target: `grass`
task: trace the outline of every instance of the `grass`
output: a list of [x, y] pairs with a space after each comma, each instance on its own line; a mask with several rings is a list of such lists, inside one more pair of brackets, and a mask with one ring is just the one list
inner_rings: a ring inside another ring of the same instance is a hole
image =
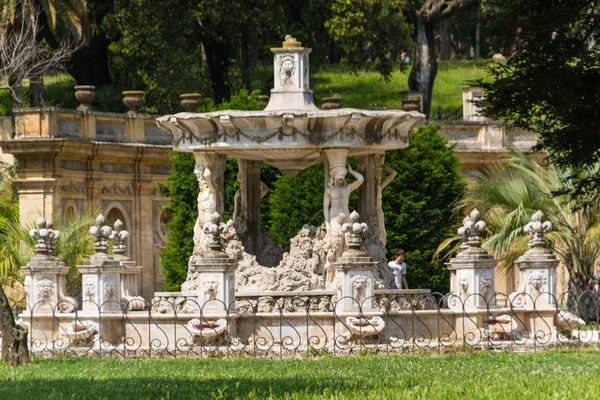
[[186, 399], [195, 398], [218, 399], [266, 398], [279, 399], [403, 399], [426, 398], [462, 399], [565, 398], [578, 399], [597, 398], [600, 393], [600, 367], [598, 351], [575, 351], [555, 350], [541, 353], [518, 354], [498, 353], [456, 354], [441, 356], [356, 356], [302, 360], [219, 359], [131, 360], [99, 359], [53, 359], [40, 360], [30, 366], [14, 368], [0, 365], [0, 398], [13, 399], [76, 399], [83, 398], [106, 399], [126, 398], [145, 399]]
[[[409, 70], [402, 72], [398, 69], [393, 72], [390, 80], [386, 81], [375, 71], [352, 72], [342, 65], [331, 65], [325, 64], [311, 72], [311, 85], [316, 103], [320, 106], [322, 97], [341, 96], [343, 107], [361, 108], [399, 107], [401, 103], [399, 92], [408, 90], [408, 78]], [[471, 79], [485, 78], [485, 71], [481, 68], [484, 64], [467, 61], [440, 61], [433, 91], [432, 119], [436, 117], [438, 111], [445, 115], [455, 112], [462, 104], [462, 93], [459, 86], [465, 84]], [[77, 107], [73, 88], [76, 84], [73, 78], [67, 74], [45, 77], [45, 105], [72, 108]], [[105, 111], [124, 112], [124, 107], [121, 103], [121, 92], [109, 85], [97, 90], [95, 109]], [[272, 65], [253, 70], [253, 87], [268, 93], [272, 83]], [[9, 99], [7, 90], [0, 90], [0, 115], [9, 115]], [[28, 99], [28, 87], [26, 83], [24, 99]]]

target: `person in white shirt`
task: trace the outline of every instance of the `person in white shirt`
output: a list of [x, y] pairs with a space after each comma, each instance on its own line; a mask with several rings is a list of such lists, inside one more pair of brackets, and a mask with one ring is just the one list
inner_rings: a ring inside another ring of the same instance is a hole
[[395, 276], [396, 289], [408, 289], [408, 285], [406, 279], [407, 267], [405, 263], [403, 262], [404, 258], [404, 250], [399, 249], [394, 253], [395, 260], [388, 263], [389, 268], [391, 268]]

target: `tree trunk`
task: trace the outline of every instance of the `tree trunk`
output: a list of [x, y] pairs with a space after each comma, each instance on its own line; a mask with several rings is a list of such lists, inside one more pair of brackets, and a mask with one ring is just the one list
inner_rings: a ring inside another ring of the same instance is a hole
[[30, 91], [29, 93], [30, 107], [43, 107], [44, 104], [43, 99], [44, 86], [43, 83], [43, 77], [38, 76], [30, 78]]
[[22, 327], [16, 325], [8, 299], [1, 285], [0, 286], [0, 332], [2, 336], [2, 359], [11, 365], [15, 365], [26, 364], [30, 362], [27, 339], [27, 334]]
[[250, 93], [252, 89], [251, 85], [250, 72], [250, 63], [248, 51], [248, 38], [249, 34], [247, 29], [244, 29], [241, 34], [240, 51], [241, 76], [243, 85]]
[[228, 49], [226, 44], [215, 42], [207, 39], [204, 43], [204, 47], [206, 51], [206, 57], [208, 64], [210, 77], [213, 90], [213, 98], [217, 104], [230, 99], [230, 89], [228, 77], [228, 70], [229, 64]]
[[437, 72], [437, 61], [435, 52], [434, 35], [434, 30], [435, 24], [424, 21], [418, 13], [415, 19], [415, 28], [417, 39], [417, 45], [412, 69], [408, 80], [409, 88], [414, 91], [418, 91], [423, 93], [423, 112], [429, 120], [431, 107], [433, 85]]
[[452, 42], [450, 30], [450, 26], [449, 21], [445, 20], [440, 23], [440, 60], [450, 60], [452, 53]]
[[477, 62], [480, 58], [480, 52], [481, 54], [480, 46], [480, 23], [481, 11], [481, 7], [478, 3], [477, 8], [475, 13], [476, 15], [475, 37], [474, 50], [474, 57]]

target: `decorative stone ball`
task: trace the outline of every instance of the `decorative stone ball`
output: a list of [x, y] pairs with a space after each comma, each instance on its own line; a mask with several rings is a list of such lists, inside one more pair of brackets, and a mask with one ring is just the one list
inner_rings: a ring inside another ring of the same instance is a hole
[[103, 226], [101, 229], [102, 236], [107, 237], [112, 233], [112, 228], [108, 226]]
[[97, 237], [99, 232], [99, 227], [97, 226], [91, 226], [89, 230], [90, 235]]

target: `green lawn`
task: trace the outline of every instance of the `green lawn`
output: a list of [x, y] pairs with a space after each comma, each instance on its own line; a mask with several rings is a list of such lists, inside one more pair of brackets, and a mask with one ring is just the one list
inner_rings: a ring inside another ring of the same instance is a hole
[[[378, 72], [370, 71], [351, 72], [343, 65], [323, 65], [311, 71], [311, 85], [316, 103], [320, 106], [322, 98], [336, 95], [342, 97], [344, 107], [361, 108], [400, 107], [401, 103], [399, 92], [408, 90], [408, 78], [409, 70], [402, 72], [396, 68], [389, 81], [385, 81]], [[471, 61], [440, 61], [433, 94], [432, 119], [436, 118], [439, 109], [444, 116], [454, 112], [462, 105], [462, 93], [459, 86], [465, 84], [470, 80], [485, 77], [485, 71], [481, 68], [484, 64]], [[76, 84], [73, 78], [67, 74], [45, 77], [45, 105], [69, 108], [77, 107], [73, 88]], [[98, 90], [96, 98], [98, 102], [97, 109], [103, 111], [124, 112], [120, 92], [109, 85]], [[270, 65], [253, 71], [253, 87], [261, 89], [268, 93], [269, 80], [272, 75], [272, 66]], [[7, 115], [9, 111], [9, 99], [7, 90], [0, 90], [0, 115]], [[27, 100], [28, 87], [25, 83], [25, 96]]]
[[485, 353], [479, 354], [456, 354], [441, 356], [355, 356], [304, 360], [214, 359], [139, 360], [87, 359], [40, 360], [30, 366], [14, 368], [0, 365], [0, 399], [112, 399], [139, 398], [150, 399], [241, 398], [305, 399], [309, 398], [346, 399], [493, 399], [544, 398], [573, 399], [597, 398], [600, 394], [600, 351], [550, 351], [534, 354]]

